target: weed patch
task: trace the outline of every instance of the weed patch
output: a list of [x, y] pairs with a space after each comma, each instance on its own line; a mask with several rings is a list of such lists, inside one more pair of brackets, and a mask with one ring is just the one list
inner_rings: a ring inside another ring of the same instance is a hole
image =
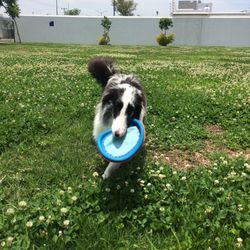
[[[156, 47], [110, 46], [105, 47], [91, 46], [28, 44], [4, 46], [0, 44], [0, 235], [0, 248], [21, 249], [201, 249], [250, 249], [249, 204], [250, 173], [249, 150], [249, 125], [250, 115], [249, 94], [250, 70], [249, 49], [173, 47], [164, 48]], [[148, 113], [145, 123], [147, 134], [145, 149], [132, 161], [122, 166], [112, 179], [104, 182], [100, 176], [106, 165], [105, 161], [100, 159], [96, 147], [92, 142], [92, 124], [94, 116], [94, 108], [100, 98], [101, 90], [87, 73], [86, 66], [89, 59], [97, 55], [106, 55], [114, 57], [124, 72], [133, 73], [139, 76], [143, 83], [148, 97]]]

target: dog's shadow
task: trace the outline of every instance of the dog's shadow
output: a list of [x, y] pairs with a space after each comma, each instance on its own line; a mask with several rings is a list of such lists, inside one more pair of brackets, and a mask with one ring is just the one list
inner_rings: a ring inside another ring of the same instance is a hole
[[[131, 210], [142, 205], [143, 203], [143, 196], [141, 191], [140, 180], [143, 178], [145, 169], [146, 149], [144, 148], [137, 156], [128, 163], [120, 165], [120, 168], [115, 171], [110, 179], [103, 181], [101, 185], [101, 194], [99, 198], [100, 199], [99, 203], [101, 208], [104, 212], [120, 212], [126, 210]], [[100, 169], [104, 170], [108, 163], [104, 163], [106, 164], [98, 167], [100, 173]]]

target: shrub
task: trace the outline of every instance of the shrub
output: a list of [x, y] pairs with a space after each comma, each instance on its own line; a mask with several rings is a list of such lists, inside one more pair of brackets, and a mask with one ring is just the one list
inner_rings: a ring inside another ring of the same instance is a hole
[[159, 33], [161, 34], [157, 35], [156, 39], [159, 45], [164, 46], [166, 46], [174, 41], [174, 34], [167, 35], [163, 33]]
[[169, 27], [173, 27], [173, 24], [172, 19], [166, 18], [161, 18], [159, 22], [159, 28], [160, 28], [162, 32], [158, 35], [157, 35], [156, 39], [159, 45], [164, 46], [166, 46], [174, 41], [174, 34], [167, 35], [166, 32], [169, 28]]
[[99, 45], [108, 45], [110, 40], [108, 36], [102, 35], [104, 36], [99, 37], [98, 42]]

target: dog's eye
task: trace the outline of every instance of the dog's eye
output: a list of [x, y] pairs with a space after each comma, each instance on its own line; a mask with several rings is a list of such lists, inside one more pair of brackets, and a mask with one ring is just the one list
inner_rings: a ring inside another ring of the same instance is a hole
[[106, 103], [110, 106], [113, 106], [113, 104], [112, 100], [110, 100]]
[[126, 110], [126, 114], [128, 117], [132, 117], [134, 111], [134, 107], [130, 104], [129, 103]]
[[113, 104], [114, 113], [114, 117], [117, 117], [120, 113], [120, 112], [123, 107], [123, 103], [121, 102], [117, 102]]

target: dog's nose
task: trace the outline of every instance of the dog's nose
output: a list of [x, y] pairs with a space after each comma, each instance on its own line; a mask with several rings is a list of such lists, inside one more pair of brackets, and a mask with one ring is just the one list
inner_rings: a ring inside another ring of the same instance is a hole
[[119, 138], [123, 136], [123, 134], [121, 130], [117, 130], [119, 131], [115, 131], [114, 136], [115, 134], [115, 137]]

